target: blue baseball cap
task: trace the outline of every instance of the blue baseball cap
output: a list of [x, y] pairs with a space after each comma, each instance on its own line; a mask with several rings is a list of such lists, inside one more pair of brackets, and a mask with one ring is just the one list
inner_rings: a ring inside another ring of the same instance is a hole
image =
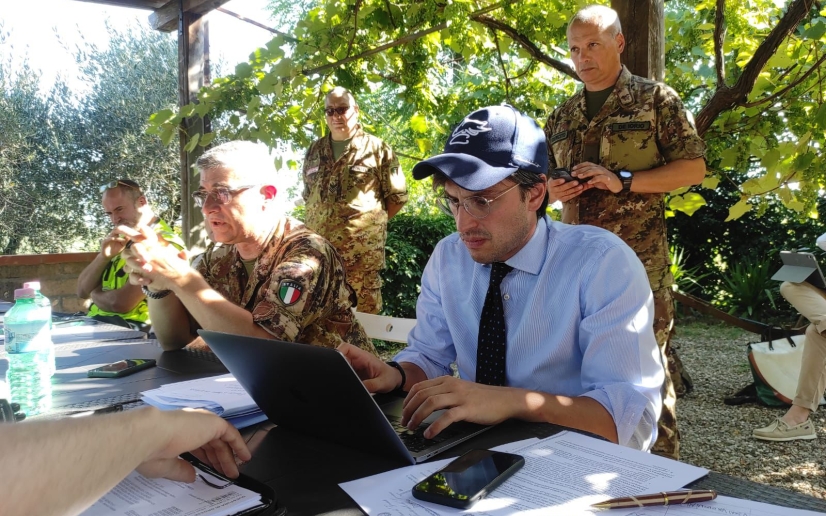
[[420, 162], [413, 167], [412, 174], [419, 181], [439, 171], [463, 189], [473, 191], [484, 190], [500, 182], [520, 169], [538, 174], [548, 174], [548, 153], [545, 134], [535, 121], [509, 105], [484, 107], [468, 115], [453, 131], [444, 147], [443, 153]]

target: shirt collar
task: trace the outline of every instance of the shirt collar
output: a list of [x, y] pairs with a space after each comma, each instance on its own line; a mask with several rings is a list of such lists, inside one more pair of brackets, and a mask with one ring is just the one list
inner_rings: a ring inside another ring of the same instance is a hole
[[512, 267], [533, 275], [538, 275], [542, 268], [547, 254], [548, 244], [548, 225], [546, 220], [547, 216], [542, 216], [538, 221], [533, 235], [523, 248], [519, 250], [516, 254], [505, 262]]

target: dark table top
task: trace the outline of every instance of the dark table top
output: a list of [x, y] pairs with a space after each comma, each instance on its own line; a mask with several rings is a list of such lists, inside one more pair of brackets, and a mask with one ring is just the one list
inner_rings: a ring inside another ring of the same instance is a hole
[[[244, 435], [253, 453], [253, 459], [242, 467], [243, 473], [272, 487], [278, 496], [278, 505], [288, 509], [288, 514], [297, 516], [323, 514], [340, 516], [361, 515], [362, 511], [338, 484], [404, 466], [405, 464], [294, 432], [268, 423], [263, 423], [244, 430]], [[118, 402], [139, 402], [140, 392], [173, 382], [226, 373], [225, 369], [211, 353], [185, 351], [165, 352], [152, 340], [135, 342], [97, 342], [75, 343], [56, 346], [58, 371], [54, 378], [53, 406], [57, 409], [104, 406]], [[720, 494], [794, 508], [826, 512], [826, 501], [786, 490], [712, 472], [688, 487], [717, 490]], [[488, 448], [509, 442], [535, 437], [544, 438], [565, 429], [556, 425], [508, 421], [438, 456], [434, 460], [452, 457], [474, 448]], [[91, 379], [84, 377], [87, 369], [126, 358], [155, 358], [159, 366], [119, 379]], [[331, 432], [336, 422], [331, 420]]]

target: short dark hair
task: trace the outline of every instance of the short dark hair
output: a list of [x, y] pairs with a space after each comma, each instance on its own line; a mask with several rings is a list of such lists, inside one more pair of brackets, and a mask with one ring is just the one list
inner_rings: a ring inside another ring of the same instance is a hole
[[[510, 180], [519, 185], [520, 196], [523, 201], [527, 199], [529, 195], [529, 191], [536, 185], [546, 181], [544, 176], [528, 171], [518, 169], [517, 171], [506, 178], [506, 180]], [[443, 172], [435, 171], [432, 175], [432, 186], [434, 193], [444, 189], [446, 182], [450, 180]], [[541, 218], [546, 214], [546, 210], [549, 203], [549, 193], [546, 191], [543, 201], [540, 206], [536, 211], [537, 219]]]

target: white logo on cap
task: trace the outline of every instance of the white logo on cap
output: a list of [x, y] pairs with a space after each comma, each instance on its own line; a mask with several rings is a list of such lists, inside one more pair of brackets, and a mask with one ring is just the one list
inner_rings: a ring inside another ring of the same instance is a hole
[[463, 122], [454, 132], [449, 143], [450, 144], [464, 145], [470, 143], [470, 137], [475, 136], [481, 133], [490, 131], [493, 129], [488, 126], [488, 121], [480, 121], [467, 118]]

